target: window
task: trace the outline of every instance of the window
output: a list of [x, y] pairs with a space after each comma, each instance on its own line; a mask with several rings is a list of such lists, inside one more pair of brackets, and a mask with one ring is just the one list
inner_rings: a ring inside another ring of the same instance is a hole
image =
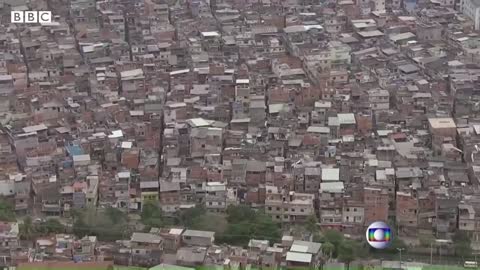
[[268, 211], [269, 209], [271, 212], [272, 208], [273, 207], [268, 207]]

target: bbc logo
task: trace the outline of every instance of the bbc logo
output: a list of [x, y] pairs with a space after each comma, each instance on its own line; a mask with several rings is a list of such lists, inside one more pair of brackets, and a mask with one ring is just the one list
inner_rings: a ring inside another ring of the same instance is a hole
[[11, 11], [11, 23], [41, 23], [39, 24], [46, 23], [51, 23], [52, 21], [52, 12], [50, 11]]

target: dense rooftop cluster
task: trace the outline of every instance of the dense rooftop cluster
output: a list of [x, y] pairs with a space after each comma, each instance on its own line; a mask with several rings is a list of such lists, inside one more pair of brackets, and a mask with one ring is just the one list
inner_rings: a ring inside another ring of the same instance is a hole
[[[471, 239], [470, 249], [480, 250], [480, 40], [480, 1], [426, 0], [411, 1], [359, 0], [326, 1], [304, 0], [105, 0], [1, 0], [2, 23], [0, 31], [0, 194], [18, 218], [56, 216], [66, 225], [79, 210], [115, 208], [130, 215], [140, 214], [147, 203], [156, 204], [166, 216], [173, 217], [186, 208], [202, 207], [208, 212], [222, 214], [232, 205], [246, 205], [263, 212], [284, 229], [283, 241], [251, 240], [248, 248], [214, 245], [215, 233], [181, 228], [154, 228], [148, 233], [136, 232], [114, 248], [91, 235], [80, 238], [62, 234], [38, 239], [30, 250], [19, 239], [19, 224], [12, 219], [0, 226], [0, 244], [8, 265], [28, 260], [49, 260], [49, 256], [32, 256], [41, 250], [56, 259], [99, 260], [105, 248], [125, 255], [124, 264], [132, 264], [132, 254], [144, 255], [138, 265], [168, 263], [192, 266], [208, 262], [212, 265], [317, 266], [321, 256], [320, 244], [294, 235], [289, 227], [306, 225], [314, 216], [318, 231], [333, 229], [362, 240], [366, 226], [377, 220], [389, 221], [398, 236], [413, 246], [420, 246], [422, 236], [448, 242], [460, 231]], [[10, 24], [10, 10], [53, 10], [54, 20], [48, 24]]]

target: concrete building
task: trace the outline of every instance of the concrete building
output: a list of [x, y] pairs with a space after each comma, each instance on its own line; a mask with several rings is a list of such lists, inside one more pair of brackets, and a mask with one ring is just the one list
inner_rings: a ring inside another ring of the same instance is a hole
[[415, 230], [417, 226], [418, 210], [418, 201], [412, 194], [404, 192], [397, 192], [396, 209], [396, 214], [397, 222], [399, 226], [401, 232], [409, 232], [409, 230]]
[[191, 230], [187, 230], [183, 232], [182, 236], [182, 240], [185, 245], [194, 246], [211, 246], [214, 242], [214, 238], [215, 232], [205, 231]]
[[460, 11], [474, 22], [474, 26], [475, 30], [479, 30], [480, 28], [480, 1], [476, 0], [464, 0], [460, 1]]
[[327, 182], [322, 182], [320, 186], [319, 192], [318, 207], [320, 215], [320, 222], [322, 226], [327, 227], [333, 228], [337, 227], [338, 228], [342, 225], [343, 221], [342, 213], [343, 205], [343, 201], [345, 190], [344, 183], [339, 181], [331, 181]]
[[372, 110], [374, 111], [378, 111], [389, 110], [390, 106], [389, 107], [390, 100], [390, 96], [388, 91], [383, 89], [374, 89], [367, 91], [368, 96], [368, 100]]
[[222, 212], [226, 210], [227, 204], [226, 202], [227, 198], [227, 191], [225, 183], [217, 182], [211, 182], [207, 183], [204, 183], [205, 197], [205, 206], [207, 210], [215, 212]]
[[289, 222], [293, 223], [298, 222], [303, 222], [311, 215], [315, 213], [314, 208], [314, 194], [298, 193], [293, 191], [287, 192], [285, 191], [279, 192], [276, 187], [268, 186], [265, 203], [265, 212], [272, 216], [273, 220], [281, 222]]
[[388, 221], [389, 201], [389, 195], [387, 190], [385, 189], [369, 187], [365, 187], [363, 191], [364, 196], [363, 201], [364, 199], [365, 211], [364, 216], [365, 216], [364, 220], [366, 227], [373, 222], [378, 221]]

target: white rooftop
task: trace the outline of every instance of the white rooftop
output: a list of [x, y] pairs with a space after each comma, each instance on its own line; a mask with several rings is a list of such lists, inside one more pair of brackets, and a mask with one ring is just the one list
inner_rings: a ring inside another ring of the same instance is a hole
[[188, 69], [181, 69], [183, 70], [178, 70], [170, 72], [170, 75], [176, 75], [188, 73], [190, 70]]
[[429, 118], [428, 120], [430, 124], [431, 127], [435, 129], [452, 128], [456, 128], [456, 125], [453, 119], [454, 118]]
[[143, 76], [143, 70], [141, 69], [133, 69], [135, 70], [122, 71], [120, 74], [122, 79], [123, 78], [129, 78], [134, 77]]
[[236, 82], [236, 84], [249, 84], [249, 79], [237, 79]]
[[415, 34], [414, 34], [410, 32], [405, 32], [407, 33], [393, 34], [389, 36], [390, 40], [391, 40], [395, 42], [399, 41], [404, 40], [415, 37]]
[[312, 133], [316, 133], [329, 134], [330, 132], [330, 128], [328, 127], [314, 126], [310, 126], [309, 128], [308, 126], [307, 132]]
[[130, 142], [126, 141], [128, 142], [122, 142], [121, 148], [125, 149], [129, 149], [132, 148], [133, 144], [134, 143]]
[[356, 124], [356, 122], [355, 117], [353, 113], [342, 113], [337, 115], [340, 125]]
[[13, 79], [13, 76], [11, 75], [0, 75], [0, 81], [11, 80]]
[[339, 181], [334, 181], [336, 182], [326, 182], [320, 183], [320, 192], [335, 193], [342, 193], [344, 190], [344, 183]]
[[111, 135], [107, 136], [110, 138], [119, 138], [123, 137], [123, 133], [122, 130], [116, 130], [114, 131], [113, 131]]
[[82, 155], [77, 155], [73, 156], [73, 160], [75, 163], [78, 162], [86, 161], [90, 161], [90, 156], [89, 154], [86, 154]]
[[339, 168], [323, 168], [322, 171], [322, 181], [339, 181], [340, 177], [339, 170]]
[[200, 127], [209, 126], [210, 124], [211, 123], [202, 118], [193, 118], [195, 119], [191, 119], [187, 120], [188, 124], [189, 124], [193, 127]]
[[287, 252], [287, 255], [286, 260], [289, 261], [295, 262], [310, 263], [312, 259], [312, 254], [307, 253], [291, 252]]
[[293, 244], [290, 249], [290, 251], [297, 252], [306, 253], [308, 250], [308, 246], [298, 245]]
[[48, 127], [43, 124], [38, 124], [40, 125], [30, 126], [23, 128], [23, 132], [28, 133], [36, 132], [44, 130], [48, 129], [46, 128]]
[[118, 178], [128, 178], [130, 177], [130, 173], [129, 171], [126, 171], [122, 172], [118, 172], [117, 174]]
[[218, 32], [214, 31], [208, 31], [206, 32], [201, 32], [201, 35], [204, 37], [216, 37], [221, 35]]
[[184, 230], [185, 229], [173, 228], [171, 230], [170, 228], [169, 234], [176, 235], [181, 235]]
[[365, 38], [376, 37], [382, 36], [384, 35], [383, 32], [382, 32], [378, 30], [374, 30], [370, 31], [362, 31], [358, 32], [358, 36], [359, 35]]

